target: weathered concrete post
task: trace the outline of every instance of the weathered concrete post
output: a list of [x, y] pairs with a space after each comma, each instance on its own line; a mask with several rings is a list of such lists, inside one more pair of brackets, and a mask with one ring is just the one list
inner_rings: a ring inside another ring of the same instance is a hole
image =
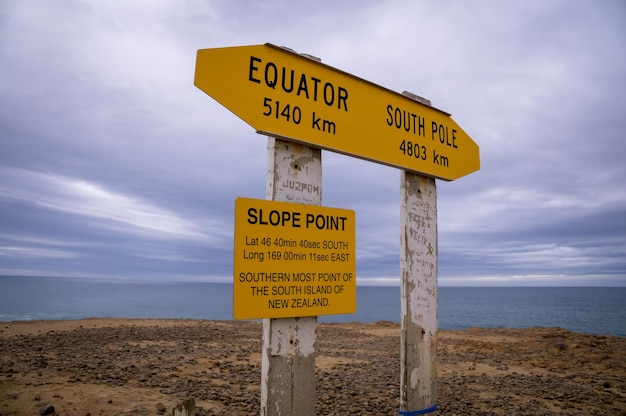
[[[400, 414], [407, 415], [429, 413], [436, 410], [437, 390], [437, 342], [438, 320], [437, 310], [438, 268], [437, 199], [435, 179], [404, 171], [401, 176], [401, 201], [400, 226], [401, 254], [400, 258], [401, 272], [401, 358], [400, 391]], [[422, 99], [409, 93], [403, 94], [430, 106], [430, 101]]]
[[[313, 416], [315, 412], [315, 349], [317, 322], [317, 317], [302, 317], [298, 318], [263, 319], [262, 381], [261, 386], [261, 416]], [[270, 137], [268, 141], [268, 165], [266, 199], [277, 201], [294, 202], [321, 206], [322, 178], [321, 150], [298, 144], [284, 141]]]

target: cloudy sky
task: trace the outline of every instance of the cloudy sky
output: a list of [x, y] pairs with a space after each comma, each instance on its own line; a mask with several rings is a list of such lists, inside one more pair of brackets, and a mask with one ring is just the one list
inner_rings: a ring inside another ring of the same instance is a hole
[[[266, 139], [193, 85], [197, 49], [271, 43], [320, 57], [324, 63], [398, 92], [407, 90], [431, 100], [434, 106], [448, 112], [481, 148], [481, 170], [453, 182], [437, 181], [439, 218], [439, 285], [626, 285], [626, 4], [620, 0], [596, 2], [571, 0], [503, 1], [347, 1], [139, 0], [114, 2], [25, 0], [0, 2], [0, 275], [22, 275], [232, 282], [234, 202], [238, 196], [265, 199]], [[357, 273], [360, 284], [399, 283], [399, 170], [324, 151], [323, 156], [323, 205], [357, 211]]]

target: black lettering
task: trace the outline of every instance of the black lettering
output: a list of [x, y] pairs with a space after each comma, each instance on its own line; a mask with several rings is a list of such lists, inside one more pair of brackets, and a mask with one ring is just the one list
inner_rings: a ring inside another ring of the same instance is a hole
[[323, 131], [327, 132], [331, 134], [336, 134], [336, 124], [333, 122], [328, 120], [324, 120], [323, 123]]
[[402, 112], [403, 116], [403, 122], [404, 128], [406, 132], [409, 132], [411, 128], [411, 124], [410, 120], [409, 115], [406, 111], [403, 110]]
[[421, 117], [418, 117], [419, 129], [418, 128], [419, 135], [425, 137], [425, 119]]
[[321, 80], [314, 77], [311, 77], [314, 83], [313, 98], [314, 101], [317, 101], [318, 85], [321, 81]]
[[299, 84], [297, 94], [299, 96], [303, 90], [307, 99], [309, 99], [308, 85], [307, 84], [306, 75], [302, 74]]
[[[413, 113], [410, 113], [412, 119], [413, 133], [414, 135], [416, 132], [416, 121], [417, 115]], [[408, 132], [411, 126], [411, 123], [409, 123], [409, 129], [407, 129], [407, 133]]]
[[258, 67], [255, 66], [255, 62], [261, 62], [261, 59], [250, 55], [249, 79], [249, 81], [253, 82], [260, 83], [260, 79], [254, 78], [254, 71], [258, 71]]
[[386, 121], [388, 126], [392, 126], [393, 124], [393, 120], [392, 111], [393, 107], [391, 105], [387, 105], [387, 111], [388, 117]]
[[283, 211], [282, 214], [282, 224], [280, 224], [284, 227], [286, 222], [290, 222], [289, 221], [291, 218], [291, 213], [288, 211]]
[[[268, 62], [265, 67], [265, 84], [274, 90], [278, 82], [277, 80], [278, 78], [278, 71], [276, 65], [272, 62]], [[270, 68], [272, 69], [272, 73], [270, 73]], [[271, 76], [269, 75], [273, 75], [273, 79]]]
[[248, 223], [251, 224], [256, 224], [258, 220], [256, 214], [257, 214], [257, 210], [254, 208], [249, 208], [248, 211]]
[[[326, 220], [324, 216], [322, 215], [318, 215], [316, 219], [315, 223], [318, 229], [324, 229], [326, 222]], [[320, 218], [321, 220], [321, 226], [320, 223]]]
[[290, 70], [290, 85], [288, 89], [286, 85], [285, 86], [286, 76], [286, 68], [282, 66], [282, 87], [284, 91], [289, 93], [293, 91], [294, 85], [294, 70]]
[[[328, 82], [324, 84], [324, 101], [327, 106], [332, 106], [334, 102], [334, 96], [335, 94], [334, 87], [330, 82], [329, 84]], [[330, 90], [330, 94], [328, 94], [329, 89]]]
[[[386, 108], [387, 115], [386, 124], [390, 127], [394, 127], [397, 129], [403, 129], [405, 132], [426, 137], [425, 128], [425, 119], [417, 114], [391, 105], [390, 103]], [[433, 122], [432, 129], [433, 139], [438, 130], [438, 125]]]
[[321, 119], [322, 118], [318, 117], [316, 119], [316, 115], [314, 111], [313, 113], [313, 117], [312, 126], [313, 129], [321, 130], [319, 123]]
[[[294, 93], [298, 96], [303, 96], [316, 102], [320, 96], [328, 107], [334, 107], [336, 102], [336, 108], [340, 110], [348, 111], [348, 103], [349, 93], [347, 89], [340, 86], [336, 86], [331, 82], [325, 82], [318, 78], [302, 73], [298, 75], [294, 69], [290, 69], [284, 66], [279, 69], [277, 64], [270, 61], [265, 63], [261, 58], [250, 55], [248, 71], [248, 81], [260, 84], [263, 82], [268, 87], [275, 90], [279, 85], [285, 93]], [[260, 78], [259, 73], [263, 64], [263, 79]], [[310, 88], [310, 81], [312, 84], [312, 91]], [[391, 106], [388, 106], [389, 113]]]
[[270, 224], [274, 226], [278, 225], [280, 222], [280, 214], [278, 211], [274, 210], [272, 210], [271, 212], [270, 210], [269, 220]]
[[345, 88], [341, 87], [338, 87], [338, 98], [337, 96], [338, 102], [338, 109], [342, 109], [341, 108], [343, 102], [343, 107], [345, 111], [348, 111], [347, 106], [348, 92]]

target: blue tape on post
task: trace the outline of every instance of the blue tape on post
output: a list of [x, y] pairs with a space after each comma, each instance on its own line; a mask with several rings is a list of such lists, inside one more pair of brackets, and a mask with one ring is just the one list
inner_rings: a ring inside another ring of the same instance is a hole
[[435, 404], [434, 406], [421, 410], [409, 411], [405, 411], [399, 410], [398, 413], [402, 416], [415, 416], [422, 415], [433, 412], [437, 410], [437, 405]]

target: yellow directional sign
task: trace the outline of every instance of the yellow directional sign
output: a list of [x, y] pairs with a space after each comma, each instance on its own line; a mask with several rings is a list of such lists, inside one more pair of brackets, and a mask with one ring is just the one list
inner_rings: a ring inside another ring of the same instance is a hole
[[260, 133], [306, 144], [446, 180], [453, 180], [478, 170], [480, 166], [478, 145], [467, 135], [447, 113], [286, 49], [269, 44], [261, 45], [198, 50], [194, 84], [249, 124]]
[[245, 198], [237, 198], [235, 205], [234, 283], [233, 315], [235, 319], [278, 318], [354, 313], [356, 309], [355, 213], [351, 210]]

